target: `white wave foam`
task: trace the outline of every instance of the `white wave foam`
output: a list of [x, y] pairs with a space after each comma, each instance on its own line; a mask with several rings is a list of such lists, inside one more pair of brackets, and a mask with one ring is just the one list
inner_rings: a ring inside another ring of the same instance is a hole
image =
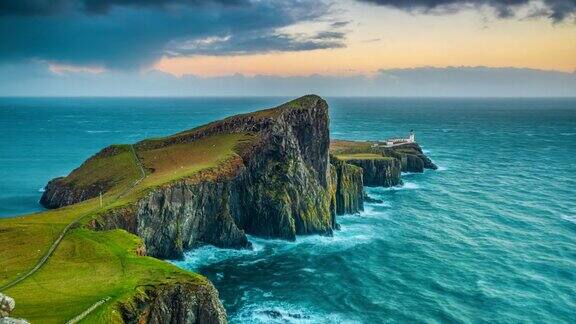
[[561, 218], [566, 221], [576, 224], [576, 216], [574, 215], [562, 215]]
[[232, 317], [230, 322], [237, 323], [341, 323], [345, 321], [349, 323], [338, 314], [326, 314], [303, 307], [283, 302], [271, 301], [258, 304], [248, 304], [240, 309], [236, 316]]
[[247, 255], [256, 255], [260, 250], [255, 247], [251, 250], [245, 249], [241, 250], [231, 249], [224, 249], [207, 245], [184, 253], [184, 260], [168, 260], [172, 263], [179, 267], [192, 270], [198, 269], [201, 266], [216, 263], [227, 259], [240, 257]]
[[42, 187], [38, 189], [38, 192], [42, 193], [45, 192], [45, 188], [43, 187]]
[[[332, 236], [312, 235], [298, 236], [295, 241], [289, 241], [278, 239], [265, 239], [252, 236], [247, 236], [254, 249], [248, 250], [224, 249], [211, 246], [205, 246], [186, 252], [183, 260], [171, 260], [170, 262], [179, 267], [191, 270], [198, 270], [200, 267], [232, 259], [240, 265], [247, 265], [262, 262], [271, 255], [289, 253], [294, 249], [303, 250], [311, 254], [322, 254], [329, 250], [334, 250], [338, 251], [348, 249], [361, 244], [367, 244], [379, 236], [374, 227], [373, 219], [388, 218], [387, 212], [383, 212], [382, 206], [389, 207], [389, 203], [383, 203], [366, 205], [364, 211], [355, 215], [344, 215], [337, 218], [342, 228], [335, 231]], [[302, 269], [306, 271], [313, 271], [313, 269]]]
[[391, 187], [382, 188], [378, 188], [376, 192], [381, 191], [379, 192], [385, 191], [389, 191], [408, 190], [413, 190], [418, 189], [421, 187], [419, 185], [413, 182], [405, 182], [401, 185], [399, 185]]
[[[375, 202], [365, 203], [365, 208], [365, 209], [369, 207], [366, 206], [374, 206], [390, 208], [393, 206], [389, 203], [390, 202], [384, 201], [380, 202]], [[376, 198], [379, 199], [381, 200], [381, 198]]]
[[437, 171], [446, 171], [448, 168], [444, 166], [438, 166]]
[[401, 188], [409, 190], [414, 189], [418, 189], [421, 187], [418, 184], [410, 182], [405, 182], [403, 186]]

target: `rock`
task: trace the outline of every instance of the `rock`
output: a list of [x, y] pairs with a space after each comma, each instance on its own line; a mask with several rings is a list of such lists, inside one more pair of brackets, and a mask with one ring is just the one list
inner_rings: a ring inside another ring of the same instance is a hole
[[12, 298], [8, 296], [1, 293], [0, 294], [0, 318], [3, 318], [8, 317], [15, 307], [15, 300]]
[[7, 317], [1, 318], [0, 316], [0, 324], [31, 324], [27, 321], [22, 319], [18, 319]]
[[369, 203], [383, 203], [384, 201], [380, 199], [374, 198], [370, 196], [366, 193], [364, 193], [364, 202]]
[[122, 303], [119, 307], [123, 321], [126, 323], [199, 323], [214, 324], [227, 323], [226, 311], [219, 300], [217, 291], [210, 282], [205, 282], [204, 284], [190, 283], [177, 283], [169, 285], [149, 286], [142, 287], [138, 292], [130, 301]]

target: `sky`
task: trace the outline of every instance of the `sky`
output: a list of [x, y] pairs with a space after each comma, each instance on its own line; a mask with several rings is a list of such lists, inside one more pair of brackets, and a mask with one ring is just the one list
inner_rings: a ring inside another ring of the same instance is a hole
[[0, 0], [0, 96], [144, 96], [295, 95], [313, 92], [323, 95], [384, 96], [576, 96], [576, 0], [282, 0]]

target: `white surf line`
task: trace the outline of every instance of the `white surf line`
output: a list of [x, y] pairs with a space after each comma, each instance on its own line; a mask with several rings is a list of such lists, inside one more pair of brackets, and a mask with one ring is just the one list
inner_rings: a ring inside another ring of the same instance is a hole
[[72, 319], [66, 322], [66, 324], [73, 324], [77, 323], [83, 319], [93, 311], [100, 306], [106, 302], [111, 299], [111, 297], [107, 297], [97, 302], [81, 313]]
[[[42, 257], [35, 267], [22, 276], [0, 287], [0, 291], [3, 291], [12, 287], [24, 280], [33, 274], [40, 269], [54, 252], [64, 237], [70, 229], [80, 221], [83, 217], [92, 212], [92, 210], [80, 216], [65, 227], [59, 236], [54, 242], [51, 246], [47, 253]], [[133, 185], [129, 187], [116, 198], [117, 199], [128, 191], [133, 188], [146, 177], [145, 171], [141, 164], [141, 163], [135, 152], [133, 145], [130, 145], [135, 161], [139, 168], [142, 174], [142, 177], [136, 181]]]

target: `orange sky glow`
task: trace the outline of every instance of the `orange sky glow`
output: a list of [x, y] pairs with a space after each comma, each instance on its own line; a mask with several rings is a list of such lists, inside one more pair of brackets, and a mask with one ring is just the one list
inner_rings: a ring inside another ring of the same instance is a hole
[[[200, 56], [163, 58], [152, 68], [178, 76], [189, 74], [209, 77], [239, 73], [250, 76], [257, 75], [298, 76], [315, 74], [330, 75], [372, 74], [380, 69], [431, 66], [437, 67], [456, 66], [520, 67], [571, 72], [576, 69], [576, 25], [572, 22], [555, 24], [544, 18], [536, 19], [497, 19], [488, 13], [466, 11], [448, 16], [410, 14], [394, 10], [362, 5], [349, 5], [342, 12], [342, 18], [351, 22], [344, 29], [347, 35], [345, 48], [295, 52], [288, 52], [233, 56]], [[315, 26], [295, 26], [294, 32], [305, 32]]]

